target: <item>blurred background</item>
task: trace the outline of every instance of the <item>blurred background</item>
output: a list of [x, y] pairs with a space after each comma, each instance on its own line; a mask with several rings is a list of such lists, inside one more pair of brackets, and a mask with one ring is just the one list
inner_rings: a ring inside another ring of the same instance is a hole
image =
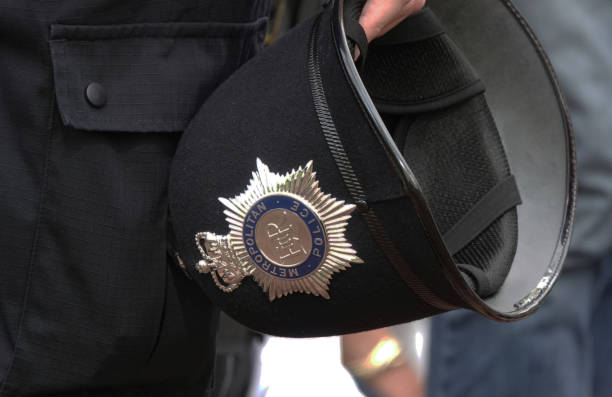
[[[243, 397], [362, 396], [371, 397], [540, 396], [597, 397], [612, 396], [612, 83], [612, 0], [513, 0], [545, 48], [557, 73], [573, 119], [578, 159], [579, 190], [573, 239], [564, 270], [557, 284], [538, 312], [528, 319], [511, 324], [498, 324], [469, 311], [460, 310], [426, 320], [385, 329], [333, 338], [295, 339], [267, 337], [253, 333], [224, 316], [221, 322], [214, 397], [238, 396]], [[275, 0], [266, 43], [272, 43], [301, 21], [318, 12], [320, 1]]]

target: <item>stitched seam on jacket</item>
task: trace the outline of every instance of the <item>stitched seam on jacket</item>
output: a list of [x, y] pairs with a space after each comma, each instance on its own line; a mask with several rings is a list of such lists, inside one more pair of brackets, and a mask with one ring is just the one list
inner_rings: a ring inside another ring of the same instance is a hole
[[[47, 189], [48, 181], [48, 172], [50, 161], [53, 133], [56, 126], [57, 118], [55, 115], [55, 90], [52, 88], [49, 103], [49, 109], [50, 115], [48, 120], [46, 145], [41, 187], [39, 197], [39, 207], [37, 213], [36, 225], [34, 231], [26, 282], [23, 298], [23, 302], [16, 335], [13, 355], [10, 361], [5, 377], [0, 386], [0, 397], [4, 394], [12, 372], [19, 348], [20, 341], [26, 314], [31, 284], [33, 268], [37, 257], [37, 251], [43, 214], [45, 193]], [[49, 81], [53, 81], [52, 69]]]

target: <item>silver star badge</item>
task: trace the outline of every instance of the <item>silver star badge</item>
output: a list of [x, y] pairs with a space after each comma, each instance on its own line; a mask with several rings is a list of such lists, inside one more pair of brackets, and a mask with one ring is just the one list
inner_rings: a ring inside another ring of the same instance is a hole
[[230, 231], [228, 235], [218, 235], [208, 232], [197, 233], [194, 240], [203, 258], [195, 266], [200, 273], [210, 273], [217, 286], [225, 292], [231, 292], [238, 288], [245, 277], [252, 276], [262, 289], [268, 294], [270, 301], [295, 292], [311, 294], [329, 299], [329, 286], [333, 273], [349, 268], [351, 263], [363, 263], [345, 237], [345, 231], [355, 206], [338, 200], [321, 191], [311, 160], [306, 166], [282, 175], [271, 172], [261, 160], [257, 159], [257, 171], [252, 173], [252, 178], [245, 192], [231, 199], [218, 198], [226, 208], [224, 212]]

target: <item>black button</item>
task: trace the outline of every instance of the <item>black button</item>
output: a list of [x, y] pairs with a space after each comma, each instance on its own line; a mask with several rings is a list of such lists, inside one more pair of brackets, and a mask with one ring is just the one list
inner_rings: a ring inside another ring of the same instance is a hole
[[86, 88], [85, 92], [85, 96], [88, 102], [91, 106], [99, 108], [104, 106], [107, 101], [107, 97], [105, 88], [100, 84], [96, 82], [91, 82]]

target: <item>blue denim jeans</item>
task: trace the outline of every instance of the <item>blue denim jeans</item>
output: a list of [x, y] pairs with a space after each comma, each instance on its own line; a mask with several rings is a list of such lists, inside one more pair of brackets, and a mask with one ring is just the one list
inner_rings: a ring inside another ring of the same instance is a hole
[[433, 319], [431, 332], [430, 365], [428, 381], [428, 397], [508, 397], [527, 396], [548, 397], [608, 397], [612, 395], [612, 257], [596, 266], [585, 266], [564, 272], [539, 311], [529, 318], [512, 324], [496, 323], [470, 311], [464, 310], [444, 314]]

